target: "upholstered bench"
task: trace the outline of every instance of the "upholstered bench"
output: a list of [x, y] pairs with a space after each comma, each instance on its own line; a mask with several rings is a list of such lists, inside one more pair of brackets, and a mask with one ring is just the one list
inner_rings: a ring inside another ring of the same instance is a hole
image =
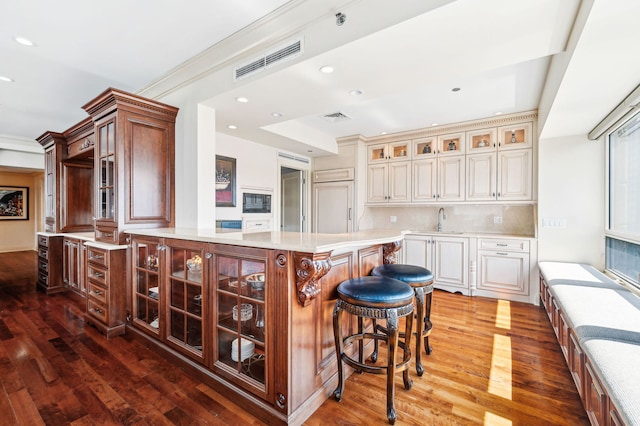
[[[595, 339], [587, 339], [581, 344], [585, 352], [590, 368], [593, 368], [600, 379], [608, 395], [610, 407], [600, 407], [608, 412], [606, 416], [615, 420], [614, 424], [640, 425], [640, 369], [637, 364], [640, 359], [640, 343], [621, 340]], [[638, 339], [637, 335], [634, 339]]]
[[640, 370], [635, 365], [640, 356], [640, 298], [633, 292], [612, 280], [590, 265], [574, 263], [550, 262], [540, 262], [539, 266], [541, 281], [540, 290], [543, 304], [549, 312], [549, 316], [590, 420], [595, 424], [615, 424], [640, 425]]

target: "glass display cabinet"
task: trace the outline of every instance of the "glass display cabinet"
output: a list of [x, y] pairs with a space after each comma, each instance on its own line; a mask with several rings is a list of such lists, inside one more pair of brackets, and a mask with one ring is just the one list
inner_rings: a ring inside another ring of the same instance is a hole
[[136, 237], [132, 242], [133, 285], [131, 322], [140, 329], [158, 338], [160, 331], [160, 311], [159, 307], [161, 302], [160, 293], [160, 272], [163, 265], [161, 253], [163, 249], [159, 239], [151, 238]]
[[257, 389], [265, 392], [267, 379], [265, 365], [268, 352], [264, 342], [269, 329], [265, 292], [267, 284], [267, 266], [266, 259], [256, 259], [238, 256], [218, 254], [216, 260], [217, 287], [215, 296], [217, 316], [216, 326], [217, 346], [216, 365], [225, 372], [241, 376], [243, 381], [251, 382]]
[[172, 240], [166, 239], [164, 245], [167, 258], [168, 283], [166, 329], [166, 339], [170, 344], [193, 358], [203, 360], [204, 332], [207, 326], [203, 322], [203, 315], [207, 311], [206, 307], [207, 301], [205, 295], [204, 287], [207, 282], [207, 274], [206, 259], [211, 257], [210, 253], [205, 253], [206, 244], [179, 240]]

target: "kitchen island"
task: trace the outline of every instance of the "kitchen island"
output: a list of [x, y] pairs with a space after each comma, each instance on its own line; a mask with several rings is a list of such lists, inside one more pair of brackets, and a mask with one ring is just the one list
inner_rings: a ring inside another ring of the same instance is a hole
[[[337, 383], [332, 317], [337, 285], [344, 280], [369, 274], [374, 267], [384, 263], [393, 263], [405, 234], [396, 230], [374, 230], [343, 234], [318, 234], [283, 232], [246, 233], [169, 228], [128, 231], [130, 249], [129, 261], [130, 278], [127, 283], [130, 311], [127, 315], [127, 331], [143, 339], [152, 347], [223, 392], [236, 394], [240, 405], [268, 423], [301, 424], [329, 397]], [[344, 321], [345, 333], [353, 330], [356, 322]]]

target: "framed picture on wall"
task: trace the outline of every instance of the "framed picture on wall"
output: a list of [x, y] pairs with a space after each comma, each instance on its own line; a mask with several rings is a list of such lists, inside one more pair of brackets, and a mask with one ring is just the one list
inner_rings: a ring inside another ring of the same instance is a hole
[[236, 159], [222, 156], [216, 156], [216, 166], [215, 180], [216, 202], [217, 207], [236, 207]]
[[28, 195], [29, 188], [27, 187], [0, 186], [0, 220], [29, 220]]

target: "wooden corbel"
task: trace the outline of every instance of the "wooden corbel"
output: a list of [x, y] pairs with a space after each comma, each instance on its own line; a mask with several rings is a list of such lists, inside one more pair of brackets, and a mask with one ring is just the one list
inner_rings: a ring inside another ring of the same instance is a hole
[[398, 252], [402, 246], [402, 241], [394, 241], [396, 242], [387, 243], [383, 245], [383, 264], [395, 264], [397, 261], [396, 256], [396, 252]]
[[306, 253], [294, 252], [294, 264], [296, 272], [296, 282], [298, 301], [303, 306], [308, 306], [320, 291], [320, 287], [318, 286], [318, 282], [324, 275], [328, 273], [331, 268], [331, 252], [323, 253]]

